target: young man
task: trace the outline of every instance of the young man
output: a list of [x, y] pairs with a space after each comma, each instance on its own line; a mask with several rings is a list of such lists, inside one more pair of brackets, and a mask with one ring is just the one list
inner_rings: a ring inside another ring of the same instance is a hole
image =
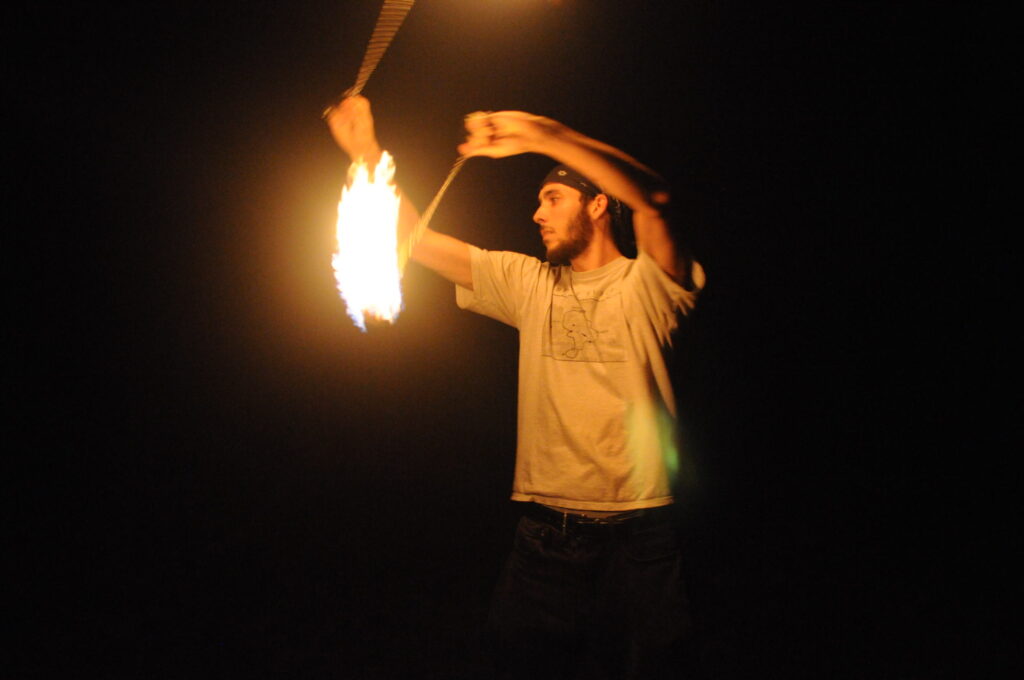
[[[678, 545], [665, 509], [672, 503], [673, 472], [678, 468], [674, 397], [663, 354], [680, 315], [691, 311], [705, 279], [701, 267], [678, 250], [665, 217], [671, 195], [653, 172], [619, 150], [545, 118], [521, 112], [507, 111], [467, 116], [467, 140], [458, 147], [461, 155], [499, 158], [522, 153], [541, 153], [560, 163], [541, 182], [535, 219], [548, 262], [516, 253], [484, 251], [427, 228], [410, 257], [456, 284], [457, 305], [517, 327], [520, 333], [518, 439], [512, 499], [524, 505], [514, 547], [495, 592], [490, 620], [499, 671], [510, 677], [652, 677], [657, 672], [679, 672], [669, 663], [688, 627]], [[333, 136], [350, 157], [375, 163], [380, 153], [367, 100], [355, 97], [343, 100], [326, 116]], [[638, 255], [634, 260], [623, 256], [614, 236], [629, 212]], [[419, 219], [415, 209], [403, 199], [400, 239]]]

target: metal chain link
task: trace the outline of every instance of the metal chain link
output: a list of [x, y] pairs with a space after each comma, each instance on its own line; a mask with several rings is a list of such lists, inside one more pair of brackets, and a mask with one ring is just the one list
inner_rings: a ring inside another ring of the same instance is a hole
[[364, 54], [362, 64], [358, 73], [355, 84], [324, 109], [321, 117], [326, 118], [339, 100], [360, 94], [414, 4], [415, 0], [385, 0]]
[[399, 265], [400, 271], [404, 271], [405, 265], [411, 257], [413, 251], [423, 235], [442, 197], [468, 158], [467, 156], [460, 156], [455, 161], [445, 180], [427, 208], [422, 214], [418, 222], [408, 236], [399, 253]]

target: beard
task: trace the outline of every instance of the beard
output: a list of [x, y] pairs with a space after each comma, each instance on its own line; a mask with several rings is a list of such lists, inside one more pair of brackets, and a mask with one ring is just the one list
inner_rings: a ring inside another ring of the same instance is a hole
[[570, 265], [572, 260], [584, 252], [592, 240], [595, 225], [581, 204], [580, 208], [570, 221], [567, 239], [559, 242], [547, 250], [546, 260], [550, 263], [557, 266]]

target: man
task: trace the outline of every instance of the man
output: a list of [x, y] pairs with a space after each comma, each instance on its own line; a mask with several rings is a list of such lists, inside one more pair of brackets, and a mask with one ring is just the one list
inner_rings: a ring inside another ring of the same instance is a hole
[[[543, 153], [559, 163], [541, 183], [535, 219], [549, 262], [515, 253], [485, 251], [427, 228], [410, 257], [456, 284], [457, 305], [517, 327], [520, 333], [518, 439], [512, 499], [524, 505], [513, 549], [495, 592], [489, 624], [500, 672], [510, 677], [653, 677], [656, 672], [679, 672], [669, 664], [687, 628], [678, 545], [665, 509], [672, 503], [673, 473], [678, 467], [673, 393], [663, 354], [680, 315], [692, 309], [705, 278], [701, 268], [677, 248], [665, 216], [671, 197], [657, 175], [624, 153], [548, 119], [513, 110], [467, 116], [467, 140], [458, 147], [461, 155], [499, 158], [524, 153]], [[333, 137], [352, 159], [375, 163], [380, 154], [368, 100], [353, 96], [332, 109], [327, 118]], [[638, 257], [624, 258], [615, 238], [629, 211]], [[400, 232], [407, 234], [418, 218], [415, 209], [403, 199]]]

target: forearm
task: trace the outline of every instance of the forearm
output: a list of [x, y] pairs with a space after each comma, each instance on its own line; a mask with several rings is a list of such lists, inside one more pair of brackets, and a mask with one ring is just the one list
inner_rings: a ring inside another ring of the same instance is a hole
[[413, 248], [411, 259], [435, 272], [453, 283], [471, 290], [473, 286], [470, 246], [463, 241], [427, 228]]
[[671, 199], [666, 182], [652, 170], [618, 149], [558, 124], [551, 134], [542, 137], [535, 150], [571, 167], [595, 182], [605, 192], [626, 204], [633, 211], [633, 225], [637, 248], [651, 256], [670, 276], [679, 281], [685, 280], [688, 267], [681, 259], [667, 219], [667, 213]]
[[538, 138], [532, 150], [573, 168], [596, 183], [606, 193], [619, 199], [635, 213], [659, 213], [669, 198], [664, 180], [649, 168], [619, 149], [559, 124], [553, 122], [548, 133]]
[[472, 278], [470, 248], [468, 244], [453, 237], [425, 228], [416, 234], [420, 218], [419, 212], [403, 193], [399, 213], [398, 240], [401, 255], [424, 266], [457, 285], [472, 289]]

